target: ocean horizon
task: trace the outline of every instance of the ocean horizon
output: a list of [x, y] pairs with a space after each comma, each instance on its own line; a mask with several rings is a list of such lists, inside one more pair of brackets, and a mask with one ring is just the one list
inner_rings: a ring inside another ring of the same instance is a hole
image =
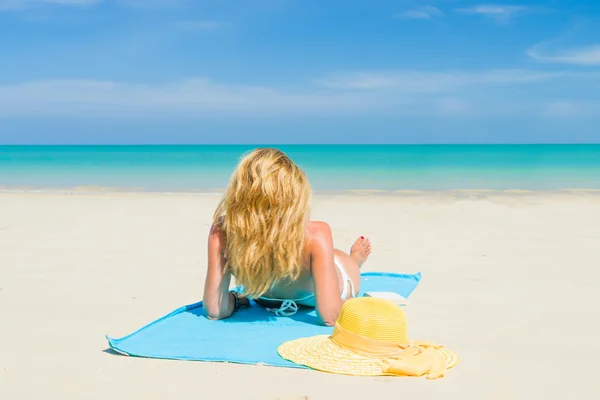
[[4, 145], [0, 146], [0, 188], [5, 191], [41, 191], [59, 189], [92, 188], [98, 190], [207, 193], [223, 191], [236, 164], [245, 153], [257, 147], [276, 147], [285, 152], [306, 171], [314, 191], [347, 191], [370, 190], [376, 191], [485, 190], [531, 190], [600, 189], [600, 144], [464, 145], [445, 145]]

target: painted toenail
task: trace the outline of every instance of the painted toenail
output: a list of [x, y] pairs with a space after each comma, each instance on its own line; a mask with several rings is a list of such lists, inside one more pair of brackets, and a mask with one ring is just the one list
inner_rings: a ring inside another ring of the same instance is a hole
[[364, 239], [364, 236], [360, 236], [361, 239]]

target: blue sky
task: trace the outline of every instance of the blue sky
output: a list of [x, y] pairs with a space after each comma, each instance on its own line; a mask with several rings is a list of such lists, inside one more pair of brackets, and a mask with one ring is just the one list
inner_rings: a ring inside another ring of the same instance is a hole
[[447, 0], [348, 1], [234, 0], [0, 0], [0, 143], [477, 143], [600, 142], [600, 1], [566, 0], [498, 2]]

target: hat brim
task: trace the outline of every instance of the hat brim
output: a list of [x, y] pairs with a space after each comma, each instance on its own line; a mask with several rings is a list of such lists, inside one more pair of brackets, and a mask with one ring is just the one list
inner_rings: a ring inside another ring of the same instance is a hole
[[[279, 346], [277, 350], [281, 357], [297, 364], [306, 366], [316, 370], [338, 374], [358, 376], [384, 376], [392, 374], [382, 372], [384, 367], [384, 359], [370, 358], [346, 349], [342, 347], [332, 340], [329, 335], [320, 335], [286, 342]], [[451, 368], [458, 364], [459, 358], [455, 353], [443, 347], [434, 349], [446, 359], [447, 368]]]

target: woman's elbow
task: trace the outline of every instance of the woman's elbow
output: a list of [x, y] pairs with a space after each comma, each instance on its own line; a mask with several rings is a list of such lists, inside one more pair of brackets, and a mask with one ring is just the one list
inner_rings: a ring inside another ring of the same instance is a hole
[[330, 327], [335, 326], [337, 319], [339, 315], [339, 312], [326, 312], [322, 313], [319, 313], [319, 317], [323, 325], [328, 326]]
[[213, 301], [209, 301], [203, 300], [203, 312], [205, 317], [211, 320], [221, 320], [227, 318], [232, 314], [227, 312], [227, 307], [222, 307], [218, 304]]
[[219, 312], [215, 310], [212, 310], [208, 307], [204, 307], [204, 316], [209, 319], [212, 320], [217, 320], [222, 319], [222, 318]]
[[211, 320], [221, 320], [226, 318], [230, 316], [223, 312], [219, 309], [218, 308], [214, 309], [212, 309], [209, 307], [204, 307], [204, 313], [205, 317]]

